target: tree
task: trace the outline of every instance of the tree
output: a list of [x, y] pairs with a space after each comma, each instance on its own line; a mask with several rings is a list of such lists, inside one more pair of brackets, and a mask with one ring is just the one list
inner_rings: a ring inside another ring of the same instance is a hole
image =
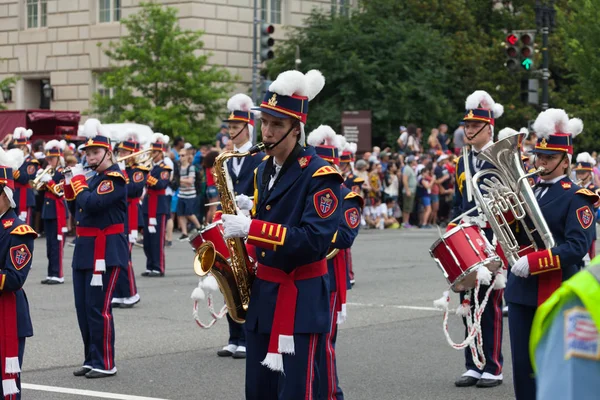
[[[20, 80], [20, 77], [14, 76], [10, 77], [8, 77], [0, 81], [0, 93], [1, 93], [6, 89], [12, 89], [13, 85], [19, 80]], [[7, 108], [4, 104], [0, 104], [0, 110], [3, 110]]]
[[93, 102], [94, 112], [107, 122], [122, 122], [129, 121], [150, 125], [153, 129], [172, 136], [182, 135], [189, 139], [212, 140], [218, 116], [222, 112], [234, 78], [222, 67], [208, 65], [209, 54], [201, 54], [203, 46], [201, 31], [182, 30], [178, 23], [176, 9], [153, 3], [141, 3], [141, 12], [122, 20], [130, 36], [121, 38], [119, 42], [112, 42], [103, 51], [110, 59], [110, 70], [98, 75], [99, 82], [105, 89], [111, 89], [112, 96], [94, 95]]

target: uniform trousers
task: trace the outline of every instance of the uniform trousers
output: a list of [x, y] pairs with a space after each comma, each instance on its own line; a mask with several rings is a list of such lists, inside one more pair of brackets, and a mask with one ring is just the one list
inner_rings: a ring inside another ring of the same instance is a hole
[[121, 267], [107, 267], [103, 275], [103, 286], [90, 286], [93, 270], [85, 270], [73, 269], [73, 281], [75, 304], [78, 322], [84, 345], [84, 359], [83, 366], [103, 371], [110, 371], [115, 367], [114, 358], [114, 351], [115, 333], [111, 302], [119, 273]]
[[[147, 260], [146, 271], [155, 271], [164, 274], [165, 270], [165, 239], [166, 221], [167, 215], [156, 215], [157, 222], [155, 234], [148, 231], [148, 226], [144, 229], [143, 240], [144, 253], [145, 253]], [[149, 222], [149, 217], [145, 213], [145, 221]]]
[[508, 307], [509, 330], [513, 370], [513, 381], [516, 400], [523, 400], [536, 399], [536, 386], [533, 369], [531, 363], [529, 351], [529, 345], [530, 333], [534, 316], [537, 308], [509, 302]]
[[[469, 347], [465, 348], [465, 365], [467, 370], [472, 370], [481, 374], [486, 372], [495, 376], [502, 374], [503, 358], [502, 351], [503, 319], [502, 308], [503, 290], [492, 290], [482, 316], [481, 324], [483, 347], [486, 363], [483, 371], [476, 367]], [[481, 286], [479, 293], [479, 301], [481, 303], [489, 286]], [[467, 323], [465, 318], [462, 319], [465, 326], [465, 335], [468, 335]], [[471, 312], [473, 312], [474, 302], [472, 297], [471, 302]], [[464, 292], [461, 292], [460, 298], [462, 303]]]
[[132, 253], [133, 243], [129, 243], [129, 263], [127, 268], [121, 268], [119, 274], [113, 297], [121, 299], [122, 298], [129, 298], [135, 296], [137, 293], [137, 288], [132, 260]]
[[56, 219], [44, 219], [44, 230], [46, 238], [46, 249], [48, 261], [48, 272], [47, 277], [64, 278], [63, 266], [64, 236], [64, 233], [60, 233], [63, 237], [62, 241], [58, 241], [58, 225]]
[[319, 400], [343, 400], [344, 396], [341, 388], [339, 385], [339, 381], [337, 373], [337, 364], [335, 348], [338, 330], [336, 306], [338, 299], [337, 292], [330, 293], [330, 313], [331, 325], [330, 332], [325, 335], [324, 341], [325, 343], [317, 357], [317, 364], [319, 371], [322, 371], [321, 375], [323, 384], [321, 386], [321, 390], [319, 394]]
[[235, 322], [229, 315], [229, 313], [226, 314], [229, 327], [229, 339], [228, 343], [233, 345], [240, 346], [246, 346], [246, 341], [245, 328], [244, 324], [240, 324]]
[[[19, 365], [22, 371], [23, 365], [23, 360], [25, 347], [26, 337], [18, 337], [18, 353]], [[21, 373], [17, 375], [16, 381], [17, 387], [20, 392], [12, 396], [11, 400], [21, 400]], [[4, 395], [2, 386], [0, 383], [0, 398], [4, 399]]]
[[246, 400], [317, 400], [321, 383], [321, 379], [315, 356], [321, 352], [320, 348], [324, 345], [324, 334], [294, 334], [295, 355], [283, 354], [284, 373], [273, 371], [261, 364], [267, 353], [270, 335], [246, 330], [247, 349], [246, 368], [246, 383], [245, 388]]

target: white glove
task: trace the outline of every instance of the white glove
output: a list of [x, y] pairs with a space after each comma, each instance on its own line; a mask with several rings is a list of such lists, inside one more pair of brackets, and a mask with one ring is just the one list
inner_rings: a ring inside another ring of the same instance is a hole
[[236, 196], [236, 201], [237, 205], [240, 210], [245, 210], [247, 211], [252, 209], [254, 204], [253, 205], [253, 200], [252, 200], [247, 196], [243, 194]]
[[80, 175], [84, 175], [84, 169], [82, 165], [80, 164], [76, 164], [75, 166], [71, 168], [71, 173], [73, 178], [74, 177]]
[[251, 222], [251, 219], [243, 215], [235, 215], [223, 214], [221, 218], [223, 222], [224, 232], [223, 234], [224, 238], [245, 237], [248, 235]]
[[480, 188], [488, 193], [491, 197], [500, 197], [507, 193], [512, 191], [497, 178], [494, 176], [489, 179], [487, 178], [483, 179], [483, 184], [480, 185]]
[[126, 165], [124, 161], [122, 161], [118, 163], [118, 165], [121, 170], [121, 171], [125, 171], [126, 169]]
[[52, 178], [50, 175], [51, 174], [44, 174], [40, 179], [41, 182], [46, 183], [53, 179]]
[[530, 269], [528, 261], [527, 256], [521, 256], [518, 261], [512, 266], [511, 271], [514, 275], [522, 278], [526, 278], [528, 277], [530, 273]]

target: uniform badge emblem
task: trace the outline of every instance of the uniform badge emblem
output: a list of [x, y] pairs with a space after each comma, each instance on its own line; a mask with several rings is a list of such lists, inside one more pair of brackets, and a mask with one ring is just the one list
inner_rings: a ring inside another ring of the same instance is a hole
[[9, 253], [14, 267], [18, 270], [22, 269], [31, 259], [32, 256], [31, 253], [26, 245], [20, 245], [11, 247]]
[[166, 180], [170, 180], [170, 172], [168, 171], [162, 171], [160, 177], [162, 178], [160, 179]]
[[474, 116], [474, 114], [472, 110], [470, 110], [467, 116], [467, 118], [473, 118]]
[[590, 227], [594, 221], [594, 217], [592, 212], [589, 207], [590, 206], [585, 206], [580, 208], [576, 211], [578, 220], [583, 228], [586, 229]]
[[133, 175], [133, 181], [135, 182], [139, 182], [143, 181], [144, 177], [143, 173], [139, 171], [136, 171]]
[[89, 138], [89, 139], [86, 144], [86, 146], [88, 146], [93, 145], [94, 142], [92, 138]]
[[4, 229], [6, 229], [12, 227], [13, 223], [14, 223], [14, 219], [8, 219], [3, 221], [2, 220]]
[[569, 182], [561, 182], [561, 185], [563, 189], [567, 190], [571, 188], [572, 184]]
[[268, 105], [274, 107], [277, 105], [277, 94], [275, 93], [273, 93], [273, 95], [268, 101]]
[[565, 357], [567, 359], [574, 357], [583, 358], [596, 360], [600, 359], [599, 334], [596, 326], [588, 311], [581, 307], [575, 307], [564, 312], [565, 324], [564, 337]]
[[540, 146], [541, 148], [545, 148], [547, 147], [547, 143], [546, 138], [543, 138], [541, 142], [540, 141]]
[[308, 164], [308, 159], [305, 157], [301, 157], [298, 161], [301, 168], [305, 168]]
[[112, 192], [114, 189], [113, 182], [110, 180], [103, 180], [99, 185], [97, 190], [98, 194], [106, 194]]
[[30, 175], [34, 175], [36, 172], [36, 166], [32, 164], [31, 164], [27, 166], [27, 174]]
[[355, 229], [359, 225], [360, 221], [360, 216], [358, 210], [355, 208], [351, 208], [345, 212], [345, 218], [348, 225], [351, 229]]
[[338, 204], [338, 200], [334, 194], [331, 189], [325, 189], [318, 192], [314, 195], [314, 202], [315, 208], [318, 214], [322, 218], [327, 218], [333, 214], [336, 209]]

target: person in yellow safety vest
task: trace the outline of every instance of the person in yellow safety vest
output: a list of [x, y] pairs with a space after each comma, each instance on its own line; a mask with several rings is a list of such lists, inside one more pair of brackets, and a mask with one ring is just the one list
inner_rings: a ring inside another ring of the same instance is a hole
[[537, 310], [532, 326], [530, 340], [530, 355], [536, 376], [537, 388], [537, 399], [581, 400], [599, 398], [600, 388], [600, 255], [591, 261], [590, 266], [563, 283]]

